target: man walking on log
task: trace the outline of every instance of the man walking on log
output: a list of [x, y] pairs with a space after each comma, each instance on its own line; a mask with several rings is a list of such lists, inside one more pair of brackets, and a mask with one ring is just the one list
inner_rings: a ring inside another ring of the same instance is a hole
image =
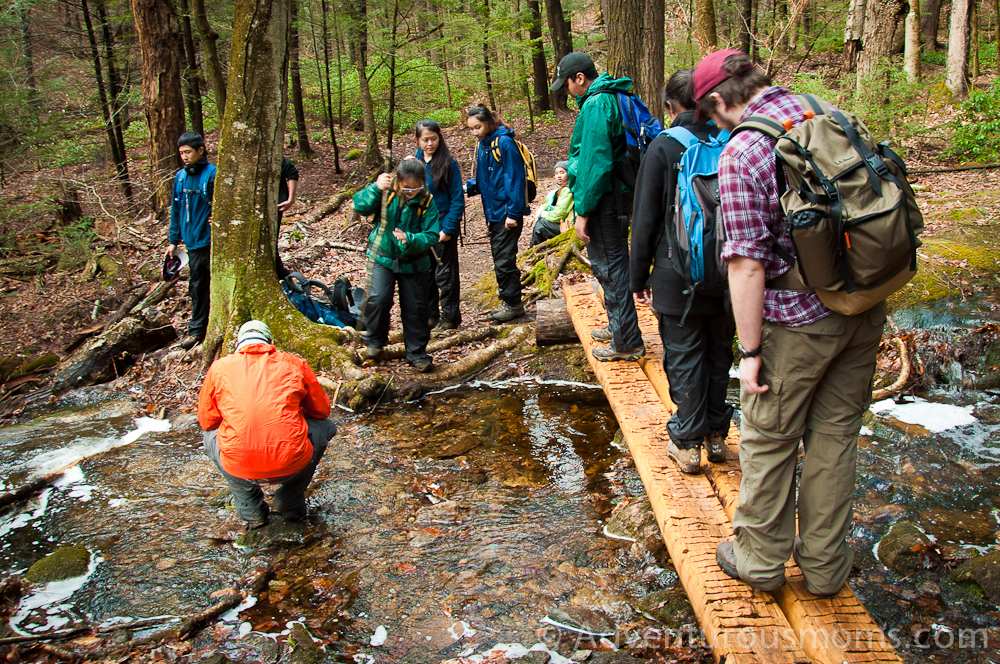
[[569, 185], [573, 195], [576, 218], [575, 227], [578, 238], [587, 244], [593, 272], [604, 291], [604, 302], [609, 322], [608, 327], [592, 330], [593, 340], [610, 343], [593, 349], [593, 357], [600, 361], [636, 361], [646, 354], [629, 285], [629, 259], [628, 248], [629, 218], [632, 208], [632, 194], [614, 174], [615, 165], [626, 157], [626, 138], [617, 93], [627, 93], [633, 85], [629, 78], [614, 79], [607, 74], [598, 75], [593, 59], [583, 52], [572, 52], [560, 60], [551, 90], [557, 91], [565, 84], [571, 94], [576, 95], [579, 110], [572, 136], [568, 162]]
[[[876, 355], [886, 317], [885, 300], [863, 313], [851, 316], [835, 313], [823, 305], [815, 292], [777, 289], [772, 282], [791, 268], [782, 255], [797, 255], [788, 233], [779, 201], [774, 139], [758, 131], [735, 132], [721, 156], [719, 166], [719, 189], [726, 236], [722, 257], [729, 262], [729, 280], [739, 342], [742, 416], [740, 454], [742, 477], [739, 504], [733, 522], [735, 539], [718, 545], [717, 560], [724, 572], [760, 590], [771, 591], [785, 584], [784, 565], [791, 554], [802, 571], [807, 589], [818, 596], [834, 595], [843, 587], [855, 557], [846, 539], [851, 524], [857, 444], [862, 415], [868, 405]], [[803, 121], [806, 110], [798, 97], [775, 85], [740, 51], [720, 50], [705, 57], [694, 71], [693, 84], [698, 114], [712, 118], [721, 128], [731, 130], [751, 115], [764, 115], [792, 128]], [[795, 473], [800, 440], [806, 450], [796, 499]]]
[[[214, 362], [208, 371], [200, 393], [198, 415], [203, 434], [205, 453], [217, 466], [229, 485], [237, 513], [247, 524], [247, 531], [266, 525], [271, 511], [288, 520], [302, 520], [307, 512], [304, 494], [329, 441], [336, 432], [336, 426], [330, 419], [330, 401], [309, 365], [301, 357], [275, 349], [268, 325], [252, 319], [239, 329], [236, 352]], [[269, 510], [264, 498], [260, 483], [280, 484], [274, 495], [273, 505]]]

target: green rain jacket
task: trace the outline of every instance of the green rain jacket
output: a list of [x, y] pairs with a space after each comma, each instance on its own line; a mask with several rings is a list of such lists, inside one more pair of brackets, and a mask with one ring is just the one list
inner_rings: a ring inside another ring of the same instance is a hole
[[577, 98], [577, 104], [580, 109], [574, 128], [569, 153], [568, 181], [574, 197], [576, 215], [587, 217], [594, 211], [601, 197], [612, 190], [612, 173], [615, 163], [626, 154], [626, 141], [617, 94], [596, 94], [601, 90], [610, 90], [616, 92], [628, 92], [633, 84], [629, 78], [613, 79], [606, 73], [593, 80], [586, 94]]
[[[432, 259], [428, 248], [438, 243], [440, 227], [437, 208], [430, 193], [426, 191], [408, 201], [399, 195], [393, 195], [387, 207], [388, 221], [378, 247], [371, 246], [377, 236], [380, 223], [382, 195], [376, 184], [372, 184], [353, 195], [354, 210], [363, 215], [374, 215], [374, 226], [369, 238], [368, 257], [374, 252], [376, 261], [396, 273], [403, 274], [414, 274], [426, 272], [430, 269]], [[406, 233], [406, 245], [401, 244], [393, 235], [394, 228], [399, 228]]]

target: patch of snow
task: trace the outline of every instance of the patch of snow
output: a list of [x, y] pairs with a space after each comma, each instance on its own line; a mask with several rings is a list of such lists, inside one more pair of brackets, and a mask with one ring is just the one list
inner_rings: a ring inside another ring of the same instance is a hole
[[469, 624], [464, 621], [455, 621], [447, 630], [450, 636], [455, 640], [459, 640], [467, 636], [472, 636], [476, 634], [477, 630], [473, 629]]
[[867, 426], [863, 426], [859, 432], [860, 437], [861, 436], [866, 436], [866, 437], [874, 435], [874, 431], [868, 427]]
[[239, 625], [238, 631], [240, 637], [244, 637], [252, 631], [252, 624], [248, 622], [244, 622]]
[[730, 367], [729, 374], [730, 379], [739, 379], [740, 377], [739, 368], [736, 364]]
[[370, 645], [373, 647], [380, 647], [386, 642], [388, 635], [386, 627], [382, 625], [379, 625], [370, 639]]
[[973, 424], [978, 420], [973, 416], [975, 405], [961, 406], [927, 401], [916, 396], [911, 402], [898, 404], [891, 398], [872, 404], [869, 410], [882, 417], [891, 417], [901, 422], [922, 426], [932, 433], [938, 433], [953, 428]]

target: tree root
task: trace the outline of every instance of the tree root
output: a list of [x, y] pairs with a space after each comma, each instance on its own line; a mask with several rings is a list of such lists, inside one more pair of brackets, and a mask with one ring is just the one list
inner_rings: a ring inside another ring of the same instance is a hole
[[[427, 348], [428, 353], [432, 353], [459, 345], [459, 344], [482, 340], [496, 335], [499, 329], [493, 325], [488, 327], [468, 330], [463, 331], [430, 343]], [[405, 344], [393, 344], [382, 349], [382, 358], [389, 359], [398, 359], [405, 356]]]
[[214, 605], [203, 611], [189, 617], [176, 627], [169, 627], [158, 631], [146, 637], [131, 640], [124, 647], [129, 650], [148, 645], [154, 645], [168, 639], [183, 639], [199, 631], [205, 626], [216, 619], [222, 614], [238, 606], [243, 599], [243, 594], [233, 588], [223, 590], [223, 597]]
[[477, 350], [470, 353], [458, 361], [438, 368], [430, 375], [437, 381], [452, 380], [482, 367], [503, 353], [516, 347], [522, 343], [531, 331], [530, 326], [513, 327], [507, 336], [497, 341], [487, 348]]
[[58, 470], [43, 476], [34, 479], [22, 485], [16, 489], [0, 496], [0, 509], [12, 504], [20, 502], [41, 491], [63, 476], [66, 471], [78, 465], [83, 460], [82, 458], [65, 466]]
[[899, 376], [896, 381], [887, 387], [873, 391], [872, 396], [873, 401], [884, 399], [902, 390], [909, 379], [911, 371], [911, 365], [908, 350], [904, 341], [898, 337], [893, 337], [890, 341], [896, 348], [900, 358], [901, 368]]

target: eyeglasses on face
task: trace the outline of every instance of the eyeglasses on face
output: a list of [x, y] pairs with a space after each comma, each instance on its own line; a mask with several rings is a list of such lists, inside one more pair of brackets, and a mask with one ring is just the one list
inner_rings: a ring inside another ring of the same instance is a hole
[[405, 193], [412, 193], [421, 191], [424, 187], [422, 185], [421, 187], [413, 188], [401, 187], [401, 191]]

